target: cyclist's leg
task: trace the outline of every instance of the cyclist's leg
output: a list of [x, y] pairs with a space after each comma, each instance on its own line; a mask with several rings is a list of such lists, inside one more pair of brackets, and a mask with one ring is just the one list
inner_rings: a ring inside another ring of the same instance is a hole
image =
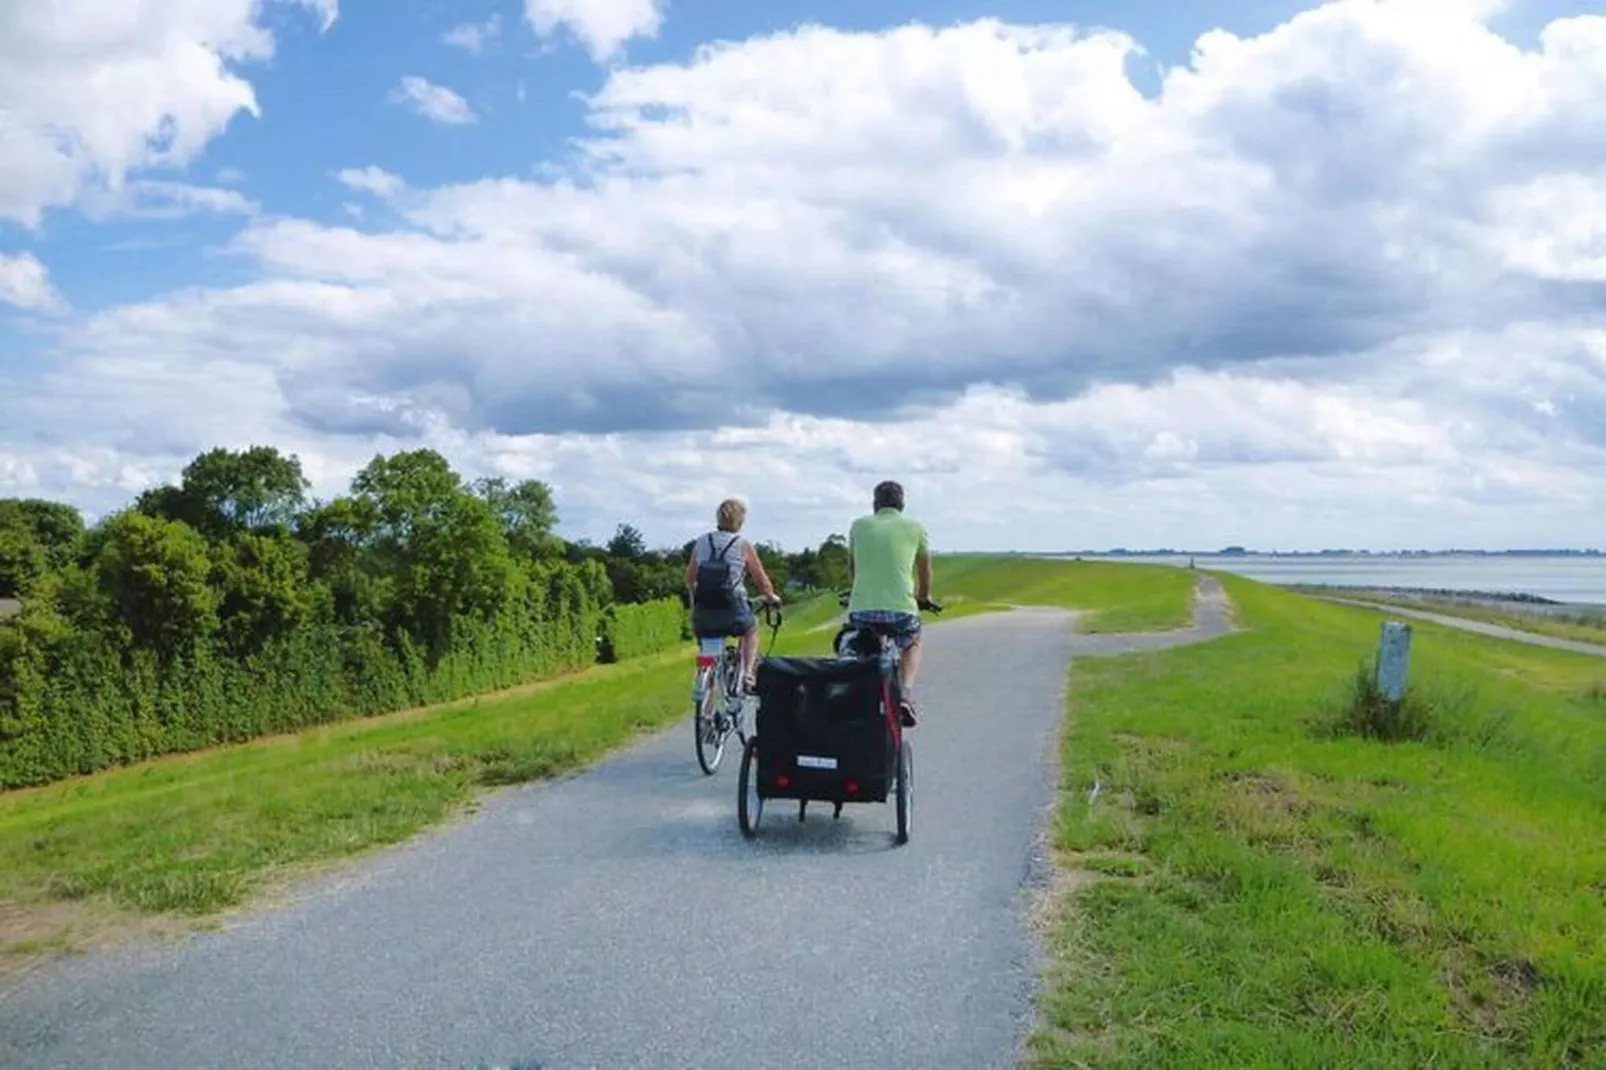
[[921, 634], [917, 632], [910, 637], [900, 637], [900, 684], [906, 694], [912, 691], [918, 672], [922, 647]]
[[899, 683], [900, 699], [904, 709], [904, 718], [906, 725], [913, 725], [915, 712], [914, 685], [918, 672], [922, 648], [922, 629], [919, 617], [910, 613], [898, 621], [899, 627], [895, 640], [900, 650], [899, 671]]
[[743, 691], [751, 691], [755, 683], [755, 669], [759, 644], [759, 630], [757, 620], [750, 617], [736, 621], [733, 631], [740, 636], [740, 652], [741, 684]]

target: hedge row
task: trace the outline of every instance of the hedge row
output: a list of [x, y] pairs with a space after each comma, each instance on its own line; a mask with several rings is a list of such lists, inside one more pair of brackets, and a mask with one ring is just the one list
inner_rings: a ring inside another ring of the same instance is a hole
[[681, 601], [675, 598], [665, 598], [645, 603], [612, 605], [606, 612], [603, 624], [603, 659], [609, 661], [621, 661], [669, 650], [690, 638], [689, 620], [687, 612]]
[[[148, 650], [118, 650], [100, 635], [73, 629], [59, 619], [32, 615], [0, 628], [0, 789], [38, 785], [131, 762], [464, 697], [583, 667], [597, 660], [597, 640], [606, 616], [580, 568], [561, 564], [522, 588], [493, 620], [453, 618], [446, 653], [430, 660], [406, 634], [385, 635], [376, 627], [353, 627], [325, 619], [307, 625], [240, 662], [203, 647], [165, 662]], [[645, 613], [624, 612], [616, 617], [617, 640], [628, 649], [659, 641], [671, 615], [662, 604]]]

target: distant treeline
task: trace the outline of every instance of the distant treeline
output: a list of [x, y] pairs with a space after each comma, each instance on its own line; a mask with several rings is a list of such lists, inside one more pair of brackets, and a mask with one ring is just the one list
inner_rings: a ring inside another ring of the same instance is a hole
[[[551, 488], [539, 481], [465, 480], [434, 450], [378, 456], [354, 477], [347, 495], [313, 504], [299, 460], [269, 447], [205, 452], [185, 468], [180, 483], [147, 490], [134, 504], [90, 527], [69, 505], [42, 500], [0, 499], [0, 599], [20, 600], [21, 608], [0, 621], [0, 788], [36, 785], [146, 758], [465, 696], [612, 660], [665, 650], [685, 639], [684, 547], [649, 551], [638, 529], [622, 523], [605, 547], [561, 539]], [[757, 549], [776, 583], [797, 592], [846, 584], [846, 543], [835, 535], [818, 548], [790, 554], [766, 543]]]

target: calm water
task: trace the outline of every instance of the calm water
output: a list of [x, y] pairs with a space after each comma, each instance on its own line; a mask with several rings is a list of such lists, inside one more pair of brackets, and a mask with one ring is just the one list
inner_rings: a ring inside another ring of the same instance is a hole
[[[1395, 557], [1380, 555], [1305, 557], [1228, 556], [1196, 555], [1197, 567], [1236, 573], [1270, 584], [1326, 584], [1350, 586], [1402, 587], [1528, 594], [1570, 603], [1606, 604], [1606, 557], [1493, 557], [1489, 556]], [[1186, 566], [1189, 558], [1185, 556], [1134, 556], [1107, 559]]]

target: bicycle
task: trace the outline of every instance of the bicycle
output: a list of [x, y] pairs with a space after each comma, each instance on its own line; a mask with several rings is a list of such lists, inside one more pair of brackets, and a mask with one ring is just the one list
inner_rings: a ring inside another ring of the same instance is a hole
[[[769, 720], [760, 706], [760, 733], [768, 733], [762, 758], [758, 735], [746, 740], [738, 780], [738, 822], [743, 836], [756, 837], [767, 799], [796, 799], [799, 821], [805, 821], [809, 801], [831, 802], [834, 819], [840, 819], [845, 803], [895, 803], [896, 844], [907, 844], [912, 828], [914, 804], [913, 749], [898, 709], [897, 682], [901, 653], [887, 625], [845, 623], [833, 642], [834, 657], [766, 660], [767, 670], [776, 673], [784, 684], [765, 687], [768, 697], [787, 699]], [[821, 723], [817, 713], [798, 719], [789, 702], [812, 706], [830, 692], [859, 695], [856, 710], [839, 712], [835, 723]], [[919, 608], [941, 614], [941, 605], [924, 599]], [[850, 592], [839, 592], [839, 605], [848, 605]]]
[[[705, 775], [713, 775], [721, 763], [729, 737], [735, 733], [744, 746], [748, 738], [745, 729], [746, 703], [741, 684], [740, 636], [700, 638], [693, 694], [694, 712], [693, 725], [696, 753], [699, 765]], [[762, 609], [764, 625], [770, 629], [770, 653], [783, 619], [780, 607], [761, 599], [748, 598], [749, 605]]]

